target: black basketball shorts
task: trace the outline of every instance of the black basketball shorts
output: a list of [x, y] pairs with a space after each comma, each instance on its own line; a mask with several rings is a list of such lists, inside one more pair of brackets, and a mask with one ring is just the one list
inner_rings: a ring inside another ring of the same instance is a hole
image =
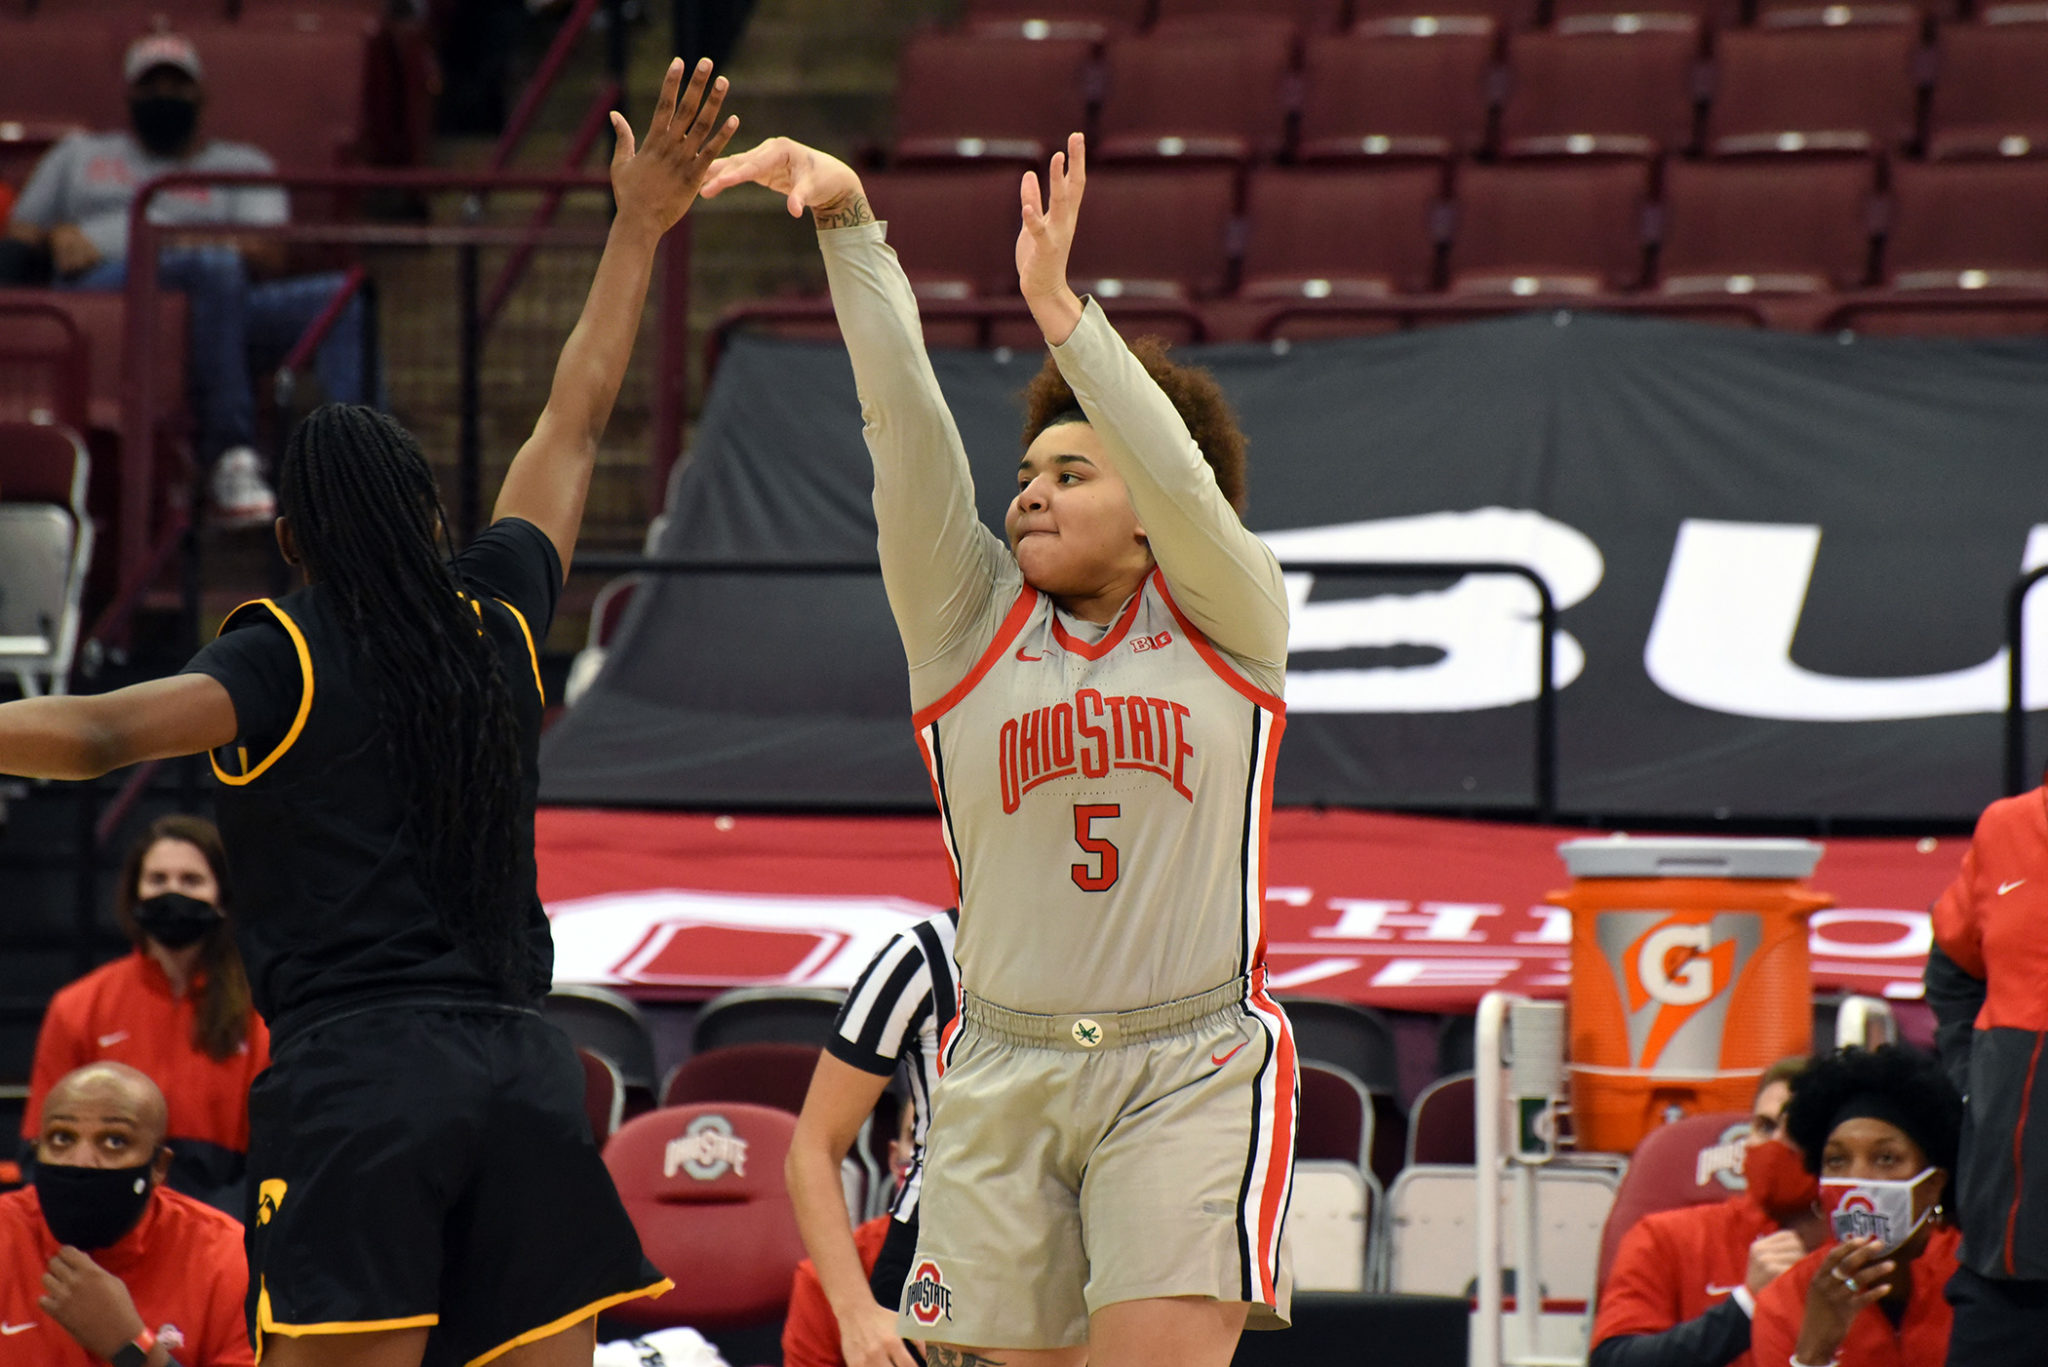
[[267, 1338], [430, 1327], [423, 1367], [478, 1367], [517, 1347], [549, 1336], [615, 1303], [667, 1289], [668, 1283], [647, 1260], [588, 1131], [579, 1062], [565, 1035], [533, 1013], [456, 1007], [385, 1007], [314, 1025], [286, 1041], [250, 1092], [248, 1328], [260, 1362]]

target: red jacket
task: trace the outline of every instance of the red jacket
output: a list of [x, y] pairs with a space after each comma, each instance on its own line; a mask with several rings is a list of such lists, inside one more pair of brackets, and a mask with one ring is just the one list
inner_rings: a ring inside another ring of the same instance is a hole
[[1963, 1235], [1961, 1261], [1988, 1278], [2048, 1280], [2048, 1081], [2043, 1078], [2048, 1043], [2048, 790], [2038, 789], [1993, 803], [1982, 815], [1958, 875], [1933, 907], [1934, 945], [1926, 973], [1927, 1000], [1937, 1016], [1944, 1065], [1969, 1100], [1951, 1206]]
[[[1618, 1337], [1661, 1333], [1722, 1303], [1746, 1282], [1749, 1244], [1779, 1227], [1760, 1207], [1744, 1196], [1725, 1201], [1657, 1212], [1643, 1218], [1624, 1237], [1600, 1293], [1592, 1344]], [[1750, 1355], [1735, 1358], [1729, 1367], [1751, 1367]]]
[[251, 1082], [269, 1063], [268, 1031], [252, 1008], [243, 1049], [226, 1060], [216, 1060], [193, 1043], [197, 998], [175, 998], [161, 966], [139, 951], [99, 968], [59, 990], [50, 1002], [38, 1038], [22, 1134], [35, 1139], [45, 1096], [65, 1074], [89, 1063], [110, 1059], [139, 1068], [160, 1087], [168, 1106], [167, 1139], [175, 1151], [178, 1139], [193, 1140], [245, 1155], [249, 1144], [247, 1097]]
[[[782, 1338], [783, 1367], [844, 1367], [836, 1318], [810, 1259], [801, 1261], [796, 1270]], [[852, 1233], [863, 1270], [871, 1273], [882, 1249], [892, 1217], [883, 1215], [857, 1226]]]
[[[1879, 1306], [1866, 1306], [1854, 1319], [1837, 1355], [1841, 1367], [1945, 1367], [1953, 1315], [1943, 1291], [1956, 1269], [1959, 1234], [1950, 1226], [1934, 1228], [1923, 1252], [1909, 1265], [1911, 1277], [1910, 1298], [1897, 1331]], [[1758, 1297], [1752, 1327], [1752, 1354], [1761, 1367], [1778, 1367], [1792, 1359], [1803, 1320], [1808, 1292], [1824, 1255], [1834, 1246], [1831, 1241], [1783, 1274]]]
[[[89, 1256], [125, 1284], [143, 1320], [183, 1367], [254, 1367], [255, 1359], [244, 1323], [248, 1276], [241, 1223], [208, 1206], [159, 1185], [135, 1228], [114, 1245]], [[43, 1220], [33, 1187], [0, 1195], [0, 1335], [0, 1360], [44, 1367], [103, 1367], [40, 1307], [41, 1277], [60, 1249]]]

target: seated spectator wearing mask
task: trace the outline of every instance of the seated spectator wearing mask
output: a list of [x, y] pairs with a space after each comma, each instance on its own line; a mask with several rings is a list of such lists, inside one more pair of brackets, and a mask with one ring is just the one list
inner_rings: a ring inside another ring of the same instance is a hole
[[1942, 1367], [1953, 1321], [1943, 1290], [1957, 1267], [1958, 1233], [1943, 1217], [1942, 1204], [1956, 1160], [1963, 1105], [1936, 1061], [1911, 1049], [1888, 1046], [1875, 1050], [1843, 1049], [1815, 1061], [1794, 1081], [1786, 1122], [1790, 1137], [1820, 1180], [1821, 1206], [1838, 1217], [1829, 1242], [1802, 1260], [1757, 1297], [1752, 1350], [1759, 1367]]
[[1748, 1367], [1755, 1296], [1826, 1238], [1826, 1225], [1815, 1209], [1818, 1185], [1782, 1134], [1791, 1081], [1807, 1063], [1790, 1057], [1767, 1068], [1756, 1091], [1743, 1165], [1746, 1191], [1725, 1202], [1657, 1212], [1642, 1219], [1624, 1237], [1600, 1295], [1589, 1367]]
[[[287, 255], [277, 239], [233, 234], [232, 228], [282, 225], [289, 217], [286, 193], [276, 187], [192, 185], [160, 193], [151, 200], [150, 222], [203, 230], [169, 242], [159, 256], [160, 287], [188, 295], [190, 331], [188, 360], [202, 461], [208, 465], [214, 521], [222, 526], [265, 526], [275, 516], [275, 498], [254, 448], [255, 394], [251, 373], [252, 348], [275, 364], [326, 306], [343, 278], [335, 273], [281, 279]], [[28, 278], [24, 256], [44, 257], [60, 288], [119, 290], [126, 281], [130, 211], [138, 189], [156, 177], [176, 172], [272, 173], [273, 159], [254, 146], [203, 136], [204, 74], [198, 51], [188, 38], [166, 32], [137, 39], [124, 56], [131, 129], [67, 135], [46, 152], [21, 190], [6, 227], [15, 248], [0, 277]], [[320, 348], [314, 365], [329, 400], [365, 402], [360, 298], [351, 300]]]
[[36, 1140], [35, 1117], [56, 1081], [79, 1066], [105, 1059], [133, 1065], [154, 1080], [168, 1100], [172, 1187], [238, 1215], [244, 1210], [243, 1178], [249, 1139], [247, 1097], [252, 1080], [269, 1064], [268, 1031], [251, 1004], [250, 991], [226, 915], [225, 856], [215, 826], [200, 818], [173, 814], [155, 821], [128, 855], [116, 893], [115, 917], [135, 951], [60, 989], [49, 1004], [37, 1043], [23, 1137]]
[[170, 1155], [164, 1148], [165, 1104], [155, 1085], [139, 1071], [118, 1063], [96, 1063], [64, 1076], [43, 1102], [33, 1185], [0, 1197], [0, 1361], [51, 1367], [254, 1367], [244, 1319], [248, 1277], [240, 1222], [162, 1186]]

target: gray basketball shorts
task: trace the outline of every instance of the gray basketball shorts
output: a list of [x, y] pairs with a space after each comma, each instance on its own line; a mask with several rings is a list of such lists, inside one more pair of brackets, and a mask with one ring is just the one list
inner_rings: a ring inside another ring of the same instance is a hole
[[978, 1348], [1045, 1349], [1086, 1343], [1089, 1314], [1120, 1301], [1196, 1295], [1251, 1304], [1248, 1328], [1285, 1328], [1293, 1278], [1284, 1233], [1292, 1172], [1297, 1092], [1294, 1044], [1285, 1014], [1242, 978], [1191, 998], [1130, 1012], [1048, 1016], [1009, 1011], [967, 994], [943, 1058], [926, 1154], [917, 1249], [899, 1306], [899, 1329], [908, 1338]]

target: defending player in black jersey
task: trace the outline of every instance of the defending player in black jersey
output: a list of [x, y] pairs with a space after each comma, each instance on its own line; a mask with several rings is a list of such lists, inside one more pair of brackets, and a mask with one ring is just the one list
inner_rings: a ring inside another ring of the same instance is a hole
[[542, 698], [536, 660], [577, 534], [597, 444], [626, 369], [660, 238], [684, 213], [737, 122], [718, 118], [726, 83], [700, 62], [685, 90], [681, 61], [672, 64], [643, 147], [619, 114], [611, 176], [618, 209], [585, 308], [564, 349], [544, 413], [507, 473], [491, 528], [450, 563], [441, 557], [445, 524], [432, 474], [415, 440], [397, 423], [364, 407], [319, 409], [292, 434], [281, 476], [280, 545], [309, 581], [299, 592], [239, 608], [183, 674], [97, 697], [28, 700], [0, 707], [0, 773], [84, 779], [145, 759], [212, 752], [242, 950], [256, 1004], [271, 1027], [273, 1063], [251, 1090], [249, 1329], [264, 1367], [590, 1366], [595, 1314], [608, 1304], [667, 1288], [643, 1254], [587, 1132], [573, 1050], [533, 1009], [549, 986], [552, 947], [535, 887], [532, 839]]

